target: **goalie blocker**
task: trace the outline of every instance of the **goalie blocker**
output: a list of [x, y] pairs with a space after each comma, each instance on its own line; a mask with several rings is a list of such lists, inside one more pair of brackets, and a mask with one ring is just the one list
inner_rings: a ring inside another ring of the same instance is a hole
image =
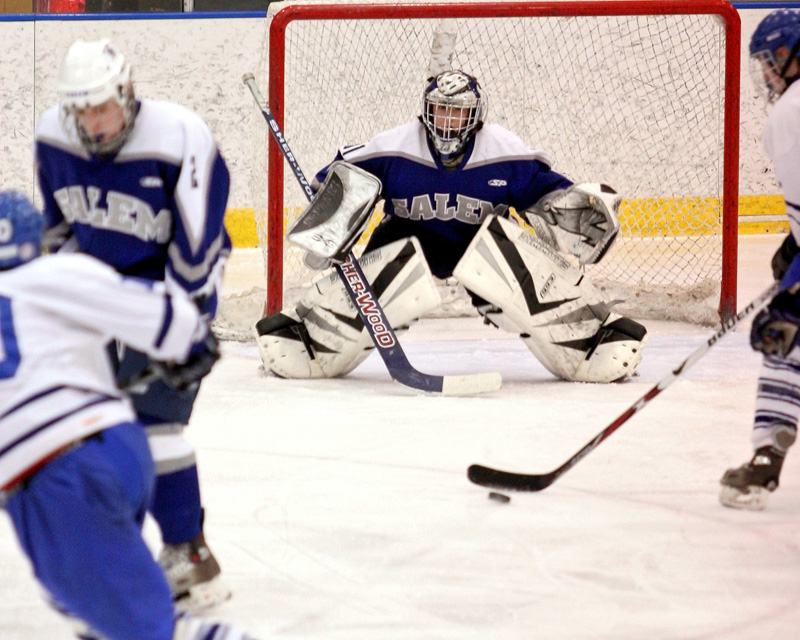
[[287, 240], [306, 250], [304, 261], [309, 268], [319, 270], [329, 267], [333, 263], [341, 263], [364, 230], [372, 214], [381, 190], [381, 181], [371, 174], [351, 164], [341, 161], [337, 161], [331, 164], [326, 178], [314, 197], [287, 234]]

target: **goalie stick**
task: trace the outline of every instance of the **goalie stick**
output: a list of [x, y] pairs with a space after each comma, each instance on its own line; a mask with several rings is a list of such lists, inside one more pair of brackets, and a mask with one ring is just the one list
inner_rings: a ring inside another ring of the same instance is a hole
[[[433, 375], [420, 372], [411, 365], [380, 305], [378, 299], [353, 254], [350, 250], [341, 264], [335, 262], [334, 266], [347, 291], [392, 379], [407, 387], [421, 391], [437, 393], [449, 396], [467, 396], [493, 392], [499, 390], [503, 381], [497, 372], [462, 375]], [[247, 86], [260, 110], [274, 139], [292, 170], [296, 179], [309, 201], [313, 198], [313, 192], [255, 81], [254, 75], [248, 72], [243, 75], [242, 81]]]
[[743, 320], [770, 300], [780, 285], [776, 282], [754, 299], [736, 316], [723, 322], [721, 328], [709, 338], [666, 376], [648, 391], [582, 448], [558, 468], [548, 473], [540, 474], [527, 474], [505, 471], [474, 464], [469, 467], [467, 474], [470, 481], [484, 487], [525, 492], [534, 492], [546, 489], [598, 446], [636, 413], [644, 407], [699, 360], [725, 335]]

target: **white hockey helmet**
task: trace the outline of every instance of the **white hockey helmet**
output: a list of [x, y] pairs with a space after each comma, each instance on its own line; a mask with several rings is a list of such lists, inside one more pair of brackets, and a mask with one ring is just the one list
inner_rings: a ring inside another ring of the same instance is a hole
[[[120, 51], [107, 39], [96, 41], [76, 41], [69, 49], [63, 62], [59, 79], [58, 90], [64, 124], [68, 132], [77, 131], [80, 141], [90, 152], [101, 155], [113, 153], [120, 148], [131, 131], [137, 108], [131, 78], [131, 67]], [[97, 138], [88, 135], [75, 118], [75, 111], [98, 106], [112, 99], [122, 108], [124, 122], [121, 131], [111, 139]]]
[[430, 80], [423, 93], [421, 119], [435, 147], [443, 160], [452, 159], [461, 153], [471, 137], [482, 125], [488, 109], [487, 100], [480, 88], [476, 78], [460, 70], [450, 70], [439, 74]]

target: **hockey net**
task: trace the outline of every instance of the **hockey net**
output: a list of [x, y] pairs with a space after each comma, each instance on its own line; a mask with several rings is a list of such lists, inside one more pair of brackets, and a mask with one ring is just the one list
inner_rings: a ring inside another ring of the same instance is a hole
[[[601, 263], [586, 270], [620, 312], [639, 318], [671, 319], [711, 325], [735, 311], [738, 166], [739, 20], [736, 10], [722, 0], [591, 2], [370, 4], [285, 2], [270, 4], [257, 83], [269, 87], [268, 103], [308, 180], [333, 159], [339, 146], [368, 141], [374, 134], [417, 117], [425, 79], [439, 70], [458, 67], [477, 77], [489, 100], [488, 120], [512, 130], [533, 147], [552, 153], [555, 169], [576, 182], [606, 182], [623, 195], [620, 238]], [[293, 303], [318, 274], [304, 267], [301, 252], [284, 241], [285, 231], [308, 202], [262, 122], [254, 128], [254, 168], [251, 183], [267, 282], [266, 311], [271, 313]], [[440, 282], [444, 301], [439, 315], [473, 313], [456, 282]], [[353, 250], [359, 256], [370, 229]], [[370, 228], [382, 215], [379, 208]]]

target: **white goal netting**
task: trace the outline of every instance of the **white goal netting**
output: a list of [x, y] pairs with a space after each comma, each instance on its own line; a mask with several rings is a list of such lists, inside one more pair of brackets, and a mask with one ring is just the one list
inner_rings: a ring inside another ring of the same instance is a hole
[[[732, 29], [738, 39], [738, 18], [727, 3], [715, 0], [689, 2], [640, 2], [596, 2], [412, 4], [273, 3], [269, 6], [262, 57], [257, 80], [279, 122], [292, 151], [309, 179], [333, 159], [339, 146], [360, 142], [418, 116], [425, 78], [441, 68], [461, 68], [477, 77], [489, 99], [488, 121], [497, 122], [554, 156], [554, 169], [577, 182], [607, 182], [623, 195], [621, 236], [601, 264], [588, 268], [588, 275], [630, 316], [716, 324], [722, 295], [730, 295], [726, 262], [735, 261], [736, 243], [723, 243], [725, 170], [738, 164], [738, 129], [728, 128], [734, 139], [725, 138], [726, 105], [738, 100], [738, 53], [725, 59]], [[265, 276], [279, 283], [280, 293], [269, 293], [272, 311], [292, 302], [316, 275], [303, 266], [300, 252], [283, 242], [281, 232], [268, 239], [268, 200], [283, 232], [306, 204], [305, 196], [279, 154], [270, 166], [266, 153], [269, 134], [260, 114], [254, 114], [252, 191], [265, 262]], [[444, 316], [472, 312], [454, 282], [442, 283]], [[565, 15], [585, 12], [590, 4], [599, 15]], [[613, 15], [621, 9], [643, 15]]]

